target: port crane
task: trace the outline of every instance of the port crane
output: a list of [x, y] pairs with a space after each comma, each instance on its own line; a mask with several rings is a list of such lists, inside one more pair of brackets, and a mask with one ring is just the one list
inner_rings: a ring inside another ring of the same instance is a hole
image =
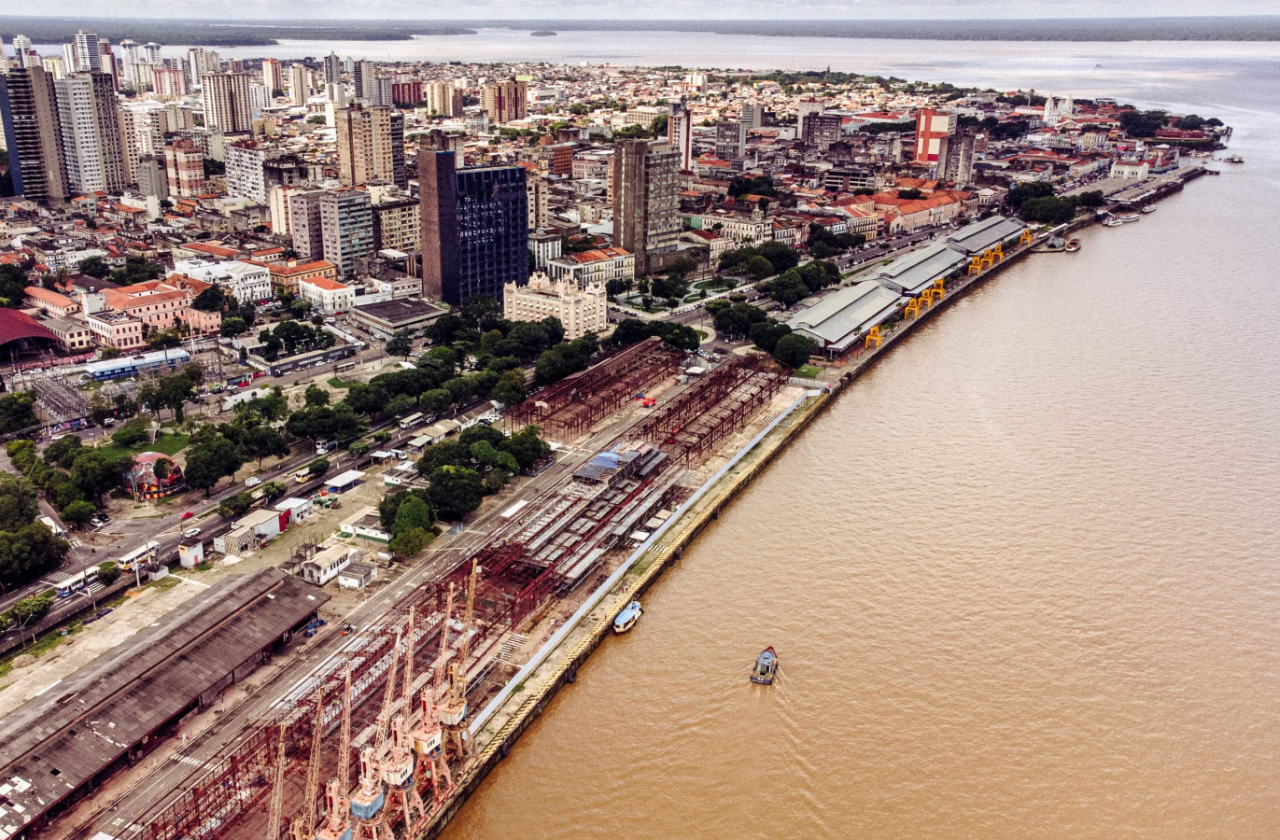
[[439, 705], [446, 664], [447, 645], [454, 600], [454, 589], [452, 583], [448, 591], [444, 616], [441, 625], [438, 653], [434, 663], [432, 679], [420, 692], [417, 716], [417, 725], [412, 731], [413, 748], [418, 753], [420, 778], [431, 787], [433, 807], [438, 807], [454, 790], [450, 770], [444, 758], [443, 739]]
[[439, 715], [444, 731], [444, 751], [446, 759], [453, 758], [461, 760], [466, 756], [466, 740], [464, 722], [468, 714], [467, 697], [467, 679], [475, 598], [479, 573], [478, 561], [473, 560], [469, 581], [463, 625], [458, 654], [449, 665], [447, 691], [439, 706]]
[[342, 718], [337, 759], [337, 774], [327, 782], [325, 802], [327, 816], [326, 821], [315, 833], [316, 840], [350, 840], [352, 834], [350, 792], [351, 677], [350, 664], [345, 672]]

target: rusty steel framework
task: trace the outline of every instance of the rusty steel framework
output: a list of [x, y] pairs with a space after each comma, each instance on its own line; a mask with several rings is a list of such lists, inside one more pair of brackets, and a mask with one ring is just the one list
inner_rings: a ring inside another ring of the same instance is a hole
[[619, 352], [587, 370], [569, 377], [528, 399], [511, 410], [508, 419], [513, 429], [530, 424], [538, 425], [544, 438], [566, 441], [584, 433], [600, 420], [619, 409], [643, 390], [650, 387], [678, 370], [683, 358], [682, 352], [667, 345], [659, 338], [651, 337]]
[[693, 386], [639, 423], [629, 435], [658, 444], [662, 450], [687, 467], [700, 460], [728, 437], [744, 427], [754, 412], [779, 392], [787, 383], [788, 371], [775, 365], [763, 356], [753, 356], [724, 363], [696, 382]]

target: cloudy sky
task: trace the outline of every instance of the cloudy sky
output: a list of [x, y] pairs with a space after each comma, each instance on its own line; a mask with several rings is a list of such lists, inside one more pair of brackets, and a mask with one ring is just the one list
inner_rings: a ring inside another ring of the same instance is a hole
[[[323, 18], [439, 19], [580, 18], [584, 15], [609, 19], [701, 19], [717, 17], [717, 6], [700, 0], [529, 0], [336, 0], [132, 0], [5, 0], [5, 12], [20, 15], [223, 18], [232, 21], [260, 19], [289, 19], [301, 22]], [[1210, 4], [1200, 0], [1083, 0], [1068, 5], [1059, 0], [927, 0], [913, 5], [896, 0], [739, 0], [718, 10], [726, 17], [737, 19], [779, 18], [809, 20], [826, 17], [846, 19], [1087, 17], [1280, 14], [1277, 0], [1219, 0]]]

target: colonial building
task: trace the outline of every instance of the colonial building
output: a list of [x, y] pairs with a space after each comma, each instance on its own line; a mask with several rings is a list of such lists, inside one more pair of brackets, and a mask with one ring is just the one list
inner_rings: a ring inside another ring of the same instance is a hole
[[588, 332], [601, 333], [607, 328], [607, 301], [604, 285], [593, 282], [581, 290], [567, 280], [553, 281], [540, 271], [531, 277], [527, 286], [520, 287], [511, 282], [504, 286], [504, 318], [516, 321], [539, 321], [551, 317], [557, 318], [564, 327], [566, 340], [581, 338]]

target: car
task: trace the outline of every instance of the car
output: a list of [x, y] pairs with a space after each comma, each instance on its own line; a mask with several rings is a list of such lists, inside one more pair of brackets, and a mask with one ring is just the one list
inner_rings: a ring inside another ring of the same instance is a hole
[[186, 511], [181, 514], [180, 521], [184, 521], [193, 517], [194, 513], [190, 511]]
[[201, 529], [198, 527], [187, 528], [183, 533], [184, 538], [193, 538], [197, 536], [201, 533]]
[[97, 516], [93, 516], [89, 523], [95, 527], [101, 527], [106, 524], [104, 521]]
[[245, 484], [249, 487], [254, 487], [259, 485], [263, 482], [259, 477], [253, 476], [246, 480]]

